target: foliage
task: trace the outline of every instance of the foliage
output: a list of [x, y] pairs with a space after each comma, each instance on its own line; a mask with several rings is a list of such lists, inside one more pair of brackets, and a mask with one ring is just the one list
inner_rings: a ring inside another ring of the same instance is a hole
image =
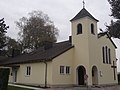
[[17, 50], [21, 51], [21, 47], [20, 43], [16, 41], [16, 40], [9, 37], [6, 37], [6, 44], [7, 42], [6, 47], [6, 55], [11, 56], [12, 56], [13, 52], [13, 50]]
[[[116, 19], [114, 20], [115, 21], [111, 20], [111, 24], [110, 25], [106, 25], [107, 29], [107, 31], [110, 37], [112, 37], [120, 39], [120, 0], [108, 0], [108, 1], [111, 6], [111, 16]], [[104, 32], [103, 31], [103, 33], [104, 33]]]
[[120, 39], [120, 20], [115, 21], [117, 22], [111, 21], [111, 24], [108, 26], [106, 26], [109, 34], [111, 38], [112, 37]]
[[31, 89], [22, 88], [18, 87], [12, 86], [8, 86], [8, 90], [33, 90]]
[[108, 0], [108, 1], [111, 6], [111, 12], [112, 12], [111, 16], [112, 16], [116, 19], [120, 19], [120, 0]]
[[54, 25], [53, 22], [49, 19], [48, 15], [47, 15], [40, 11], [34, 11], [30, 13], [29, 12], [29, 17], [23, 17], [19, 19], [20, 20], [16, 22], [17, 27], [20, 29], [19, 36], [19, 40], [22, 45], [23, 45], [24, 49], [26, 48], [30, 49], [34, 49], [38, 48], [43, 45], [45, 41], [54, 42], [58, 41], [57, 40], [58, 30]]
[[10, 71], [9, 68], [0, 68], [0, 90], [7, 90], [8, 83], [9, 75]]
[[5, 35], [6, 31], [9, 27], [10, 26], [6, 26], [4, 19], [3, 17], [1, 20], [0, 18], [0, 49], [4, 49], [3, 48], [6, 44], [6, 36]]
[[22, 50], [21, 49], [22, 46], [21, 46], [19, 42], [18, 42], [14, 39], [11, 38], [7, 36], [5, 38], [6, 47], [5, 45], [3, 50], [2, 48], [0, 55], [5, 56], [13, 56], [13, 54], [14, 50], [17, 55], [18, 52], [15, 51], [19, 51], [19, 54], [20, 54]]

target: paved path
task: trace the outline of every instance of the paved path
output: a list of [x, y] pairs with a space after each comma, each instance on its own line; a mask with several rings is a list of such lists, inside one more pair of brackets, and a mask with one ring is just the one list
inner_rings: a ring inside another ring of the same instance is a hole
[[36, 90], [42, 90], [39, 88], [33, 87], [21, 85], [11, 84], [7, 84], [10, 86], [14, 86], [18, 87], [31, 89]]
[[47, 89], [33, 87], [20, 85], [12, 84], [8, 84], [11, 86], [13, 86], [25, 88], [36, 90], [120, 90], [120, 85], [111, 86], [103, 87], [88, 87], [90, 88], [84, 87], [70, 87], [66, 88], [68, 87], [64, 88], [45, 88]]

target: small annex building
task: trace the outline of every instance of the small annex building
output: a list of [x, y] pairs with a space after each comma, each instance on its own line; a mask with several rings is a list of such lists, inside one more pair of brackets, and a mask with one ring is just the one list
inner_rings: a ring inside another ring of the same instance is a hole
[[117, 76], [116, 60], [116, 56], [115, 49], [117, 48], [116, 46], [108, 35], [100, 36], [101, 35], [97, 33], [97, 24], [98, 20], [93, 17], [84, 7], [74, 18], [70, 20], [71, 22], [71, 29], [72, 35], [68, 41], [61, 42], [52, 44], [53, 43], [47, 43], [45, 46], [38, 49], [37, 50], [27, 54], [23, 54], [12, 58], [8, 58], [5, 60], [0, 60], [0, 66], [6, 67], [10, 67], [11, 72], [9, 76], [9, 82], [15, 83], [28, 84], [36, 85], [59, 86], [75, 86], [88, 84], [89, 85], [113, 85], [118, 83]]

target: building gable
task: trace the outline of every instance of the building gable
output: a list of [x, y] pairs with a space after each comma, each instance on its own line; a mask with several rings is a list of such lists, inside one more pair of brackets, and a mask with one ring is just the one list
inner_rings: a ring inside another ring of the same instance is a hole
[[107, 38], [105, 39], [109, 39], [109, 40], [114, 47], [117, 48], [117, 47], [111, 38], [111, 36], [110, 38], [108, 34], [103, 35], [105, 36], [100, 36], [100, 34], [97, 35], [99, 36], [98, 39], [102, 37], [104, 37], [104, 39]]

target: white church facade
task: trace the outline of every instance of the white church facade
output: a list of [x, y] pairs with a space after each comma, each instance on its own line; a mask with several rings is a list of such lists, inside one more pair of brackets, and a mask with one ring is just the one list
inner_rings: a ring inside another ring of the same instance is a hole
[[115, 49], [117, 48], [116, 46], [108, 35], [100, 36], [101, 35], [97, 33], [97, 24], [98, 20], [93, 17], [84, 7], [71, 21], [71, 28], [72, 36], [71, 36], [69, 41], [66, 41], [54, 44], [48, 43], [43, 47], [35, 51], [28, 54], [19, 55], [15, 57], [6, 59], [0, 63], [1, 66], [6, 66], [10, 68], [11, 72], [9, 76], [9, 82], [27, 84], [38, 85], [45, 86], [43, 85], [52, 86], [69, 86], [90, 85], [113, 85], [118, 83], [117, 76], [116, 60], [116, 56]]

